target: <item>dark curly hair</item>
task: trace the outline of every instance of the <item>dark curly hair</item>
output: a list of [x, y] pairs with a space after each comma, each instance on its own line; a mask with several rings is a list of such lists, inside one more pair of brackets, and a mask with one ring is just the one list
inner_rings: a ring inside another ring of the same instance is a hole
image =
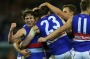
[[33, 11], [29, 9], [26, 9], [22, 11], [22, 19], [24, 20], [27, 14], [30, 14], [34, 16], [34, 12]]

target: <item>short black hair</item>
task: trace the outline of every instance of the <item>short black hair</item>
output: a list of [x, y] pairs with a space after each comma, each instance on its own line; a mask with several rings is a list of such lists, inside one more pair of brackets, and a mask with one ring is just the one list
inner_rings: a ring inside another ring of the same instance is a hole
[[87, 9], [89, 6], [90, 8], [90, 0], [82, 0], [80, 3], [80, 7], [82, 11], [88, 10]]
[[42, 6], [39, 11], [39, 12], [41, 16], [46, 15], [47, 15], [50, 10], [49, 9], [47, 6]]
[[41, 16], [39, 11], [41, 10], [37, 9], [36, 10], [35, 9], [33, 14], [35, 17], [39, 17], [40, 19]]
[[76, 14], [76, 10], [77, 10], [76, 6], [72, 4], [66, 4], [68, 5], [64, 5], [63, 8], [64, 8], [68, 7], [70, 11], [71, 11], [75, 14], [74, 15]]

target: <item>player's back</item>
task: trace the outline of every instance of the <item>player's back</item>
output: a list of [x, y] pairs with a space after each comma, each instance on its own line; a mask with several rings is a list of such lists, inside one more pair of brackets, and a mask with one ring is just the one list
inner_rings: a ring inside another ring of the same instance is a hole
[[85, 14], [80, 14], [75, 16], [74, 15], [72, 22], [72, 27], [75, 38], [74, 36], [74, 49], [77, 51], [82, 51], [80, 52], [90, 50], [90, 16]]
[[[46, 16], [42, 18], [38, 21], [36, 25], [37, 25], [40, 31], [40, 35], [43, 37], [45, 37], [54, 31], [62, 26], [63, 24], [62, 20], [56, 15], [55, 14], [51, 14], [51, 15]], [[52, 41], [47, 41], [47, 43], [52, 53], [52, 54], [57, 55], [63, 54], [64, 53], [68, 51], [72, 48], [70, 39], [68, 37], [66, 33], [64, 32], [59, 34], [61, 34], [61, 36], [56, 39], [55, 39]]]

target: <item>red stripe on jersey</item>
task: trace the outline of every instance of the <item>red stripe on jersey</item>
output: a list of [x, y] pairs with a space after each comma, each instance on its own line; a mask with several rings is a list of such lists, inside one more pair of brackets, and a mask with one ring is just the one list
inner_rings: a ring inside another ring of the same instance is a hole
[[78, 33], [74, 33], [75, 36], [82, 36], [86, 37], [90, 36], [90, 34], [86, 34]]
[[84, 34], [78, 33], [74, 33], [75, 37], [73, 38], [76, 40], [90, 40], [90, 34]]
[[28, 44], [26, 48], [38, 48], [43, 47], [42, 43], [35, 43], [31, 44]]

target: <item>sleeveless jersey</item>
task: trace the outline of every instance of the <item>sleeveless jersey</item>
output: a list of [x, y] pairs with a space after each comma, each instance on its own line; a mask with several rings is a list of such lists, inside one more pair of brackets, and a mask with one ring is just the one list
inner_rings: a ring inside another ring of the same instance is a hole
[[[46, 16], [42, 18], [37, 22], [36, 26], [38, 26], [38, 29], [39, 27], [41, 37], [45, 37], [57, 29], [63, 25], [63, 23], [61, 19], [56, 15], [55, 14], [51, 14], [51, 15]], [[48, 45], [50, 49], [52, 54], [55, 55], [59, 55], [64, 53], [68, 51], [72, 48], [72, 45], [70, 40], [65, 32], [61, 35], [61, 36], [56, 39], [55, 39], [52, 41], [47, 41], [47, 45]]]
[[[37, 41], [39, 37], [39, 36], [36, 35], [27, 46], [26, 48], [28, 48], [27, 51], [27, 52], [31, 52], [31, 55], [29, 57], [25, 57], [25, 59], [37, 59], [35, 58], [39, 59], [43, 59], [44, 55], [45, 56], [42, 43], [37, 43]], [[26, 31], [26, 36], [22, 38], [22, 41], [27, 37], [31, 29], [31, 28], [28, 27], [26, 23], [23, 27]], [[19, 53], [18, 54], [17, 59], [20, 58], [21, 58], [22, 55]]]
[[72, 27], [75, 38], [74, 36], [74, 50], [77, 51], [81, 52], [90, 50], [90, 16], [85, 14], [79, 14], [75, 16], [74, 15], [72, 22]]
[[[42, 43], [37, 43], [39, 36], [37, 34], [31, 41], [27, 47], [32, 48], [38, 48], [42, 47]], [[26, 31], [26, 36], [21, 40], [24, 40], [28, 35], [31, 29], [25, 24], [23, 27]]]

